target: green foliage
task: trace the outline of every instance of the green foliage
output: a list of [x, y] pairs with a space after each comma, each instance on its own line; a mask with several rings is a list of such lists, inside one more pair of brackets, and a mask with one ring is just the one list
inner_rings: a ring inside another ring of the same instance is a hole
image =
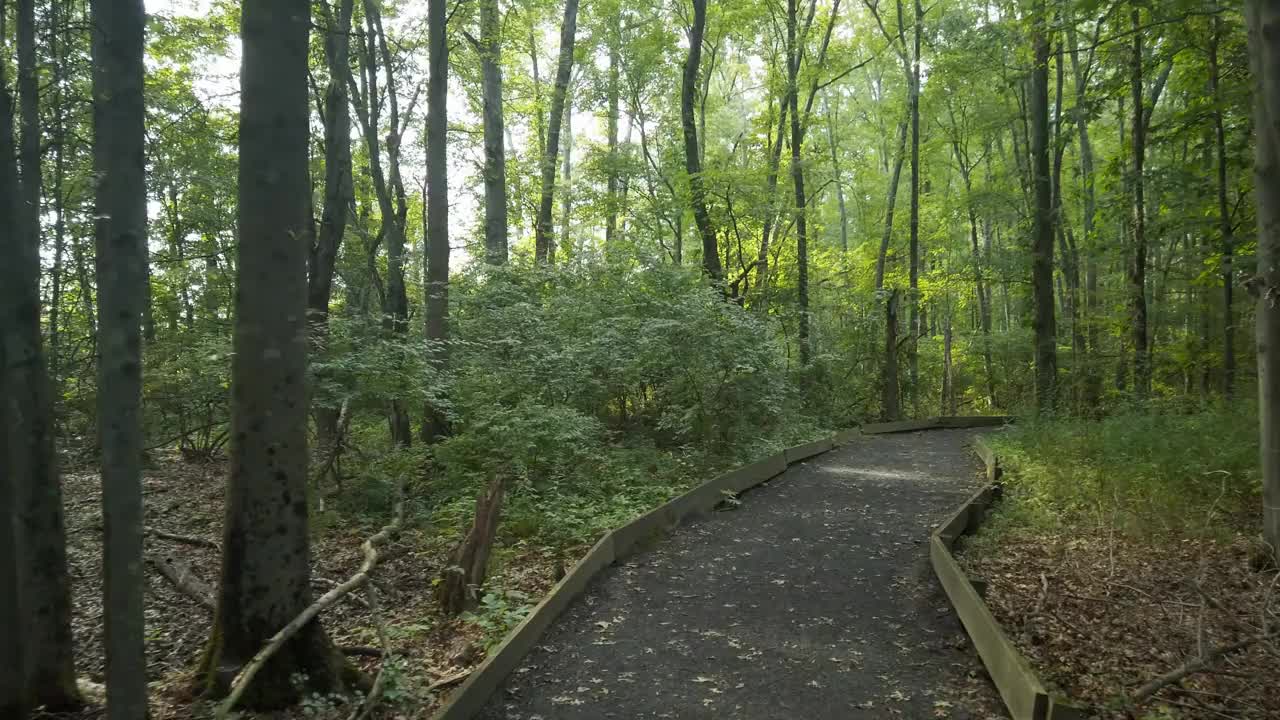
[[483, 595], [476, 610], [463, 614], [464, 620], [473, 624], [483, 630], [487, 645], [491, 646], [497, 643], [531, 611], [534, 605], [526, 594], [513, 590], [503, 592], [488, 592]]
[[1240, 405], [1205, 409], [1190, 413], [1131, 411], [1096, 421], [1065, 419], [1020, 424], [990, 438], [1006, 467], [1006, 484], [1010, 499], [1000, 521], [1056, 527], [1083, 524], [1135, 533], [1211, 531], [1232, 526], [1223, 519], [1255, 516], [1260, 494], [1255, 408]]

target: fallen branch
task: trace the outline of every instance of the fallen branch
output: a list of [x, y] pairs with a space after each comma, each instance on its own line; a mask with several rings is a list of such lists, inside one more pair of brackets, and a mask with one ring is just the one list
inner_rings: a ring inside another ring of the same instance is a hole
[[157, 570], [159, 574], [167, 580], [180, 592], [211, 612], [216, 610], [215, 594], [213, 589], [194, 573], [188, 565], [168, 555], [162, 556], [148, 554], [145, 559], [147, 563]]
[[190, 545], [209, 548], [221, 552], [221, 547], [217, 542], [203, 538], [172, 533], [150, 526], [146, 526], [143, 533], [159, 538]]
[[1130, 697], [1131, 702], [1136, 705], [1141, 704], [1167, 686], [1177, 683], [1189, 676], [1206, 670], [1224, 656], [1247, 648], [1259, 642], [1269, 640], [1275, 636], [1280, 626], [1275, 626], [1270, 631], [1249, 636], [1229, 644], [1217, 646], [1200, 656], [1151, 680], [1132, 693]]
[[393, 660], [385, 622], [381, 616], [376, 584], [371, 582], [366, 584], [365, 588], [372, 617], [382, 649], [383, 660], [368, 695], [360, 706], [353, 711], [349, 720], [365, 720], [371, 713], [380, 699], [384, 688], [387, 664]]
[[403, 522], [404, 508], [403, 480], [399, 480], [397, 490], [397, 497], [392, 520], [378, 532], [363, 542], [364, 560], [355, 574], [323, 595], [275, 634], [264, 646], [240, 671], [232, 681], [229, 694], [219, 706], [216, 715], [222, 720], [227, 717], [256, 675], [273, 655], [290, 639], [322, 612], [336, 603], [345, 596], [369, 583], [371, 574], [379, 559], [378, 547], [397, 534]]
[[426, 692], [430, 692], [447, 687], [463, 680], [469, 676], [473, 671], [471, 668], [442, 678], [435, 681], [426, 688]]

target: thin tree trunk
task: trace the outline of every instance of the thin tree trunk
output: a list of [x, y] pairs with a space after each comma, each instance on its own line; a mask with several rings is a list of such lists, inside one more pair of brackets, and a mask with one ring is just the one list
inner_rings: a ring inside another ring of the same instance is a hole
[[571, 234], [571, 221], [573, 202], [572, 167], [572, 155], [574, 140], [572, 121], [573, 109], [573, 99], [572, 95], [573, 85], [571, 81], [569, 90], [566, 95], [564, 126], [562, 134], [562, 156], [561, 211], [561, 236], [560, 243], [563, 249], [566, 259], [571, 258], [574, 252], [573, 241]]
[[[432, 344], [432, 360], [438, 370], [443, 370], [448, 362], [449, 256], [449, 211], [447, 146], [448, 142], [447, 107], [449, 53], [447, 31], [447, 0], [428, 0], [429, 66], [426, 142], [427, 217], [426, 238], [425, 336]], [[422, 428], [423, 440], [430, 442], [447, 434], [448, 424], [444, 413], [439, 409], [427, 407]]]
[[[308, 527], [306, 381], [307, 343], [298, 341], [306, 336], [306, 257], [310, 240], [307, 97], [309, 0], [257, 0], [244, 4], [241, 18], [243, 51], [239, 129], [238, 222], [240, 237], [232, 363], [231, 446], [221, 578], [215, 623], [200, 671], [208, 691], [224, 695], [232, 678], [278, 630], [311, 605], [311, 553]], [[304, 691], [326, 694], [343, 689], [345, 664], [319, 622], [312, 622], [266, 663], [246, 692], [241, 704], [252, 709], [275, 709], [295, 703]]]
[[875, 273], [875, 286], [877, 290], [883, 289], [888, 252], [892, 237], [895, 207], [901, 172], [904, 161], [909, 122], [905, 121], [899, 124], [898, 134], [897, 151], [894, 156], [894, 162], [888, 185], [884, 226], [877, 261]]
[[95, 0], [92, 4], [94, 77], [94, 170], [98, 177], [95, 210], [95, 238], [99, 304], [100, 347], [97, 414], [101, 464], [104, 535], [104, 613], [108, 720], [144, 720], [148, 714], [143, 604], [143, 516], [141, 472], [143, 440], [141, 422], [142, 356], [138, 320], [147, 302], [147, 191], [144, 173], [144, 39], [145, 15], [141, 0]]
[[689, 38], [689, 51], [683, 67], [681, 91], [681, 117], [686, 170], [688, 174], [693, 214], [702, 242], [704, 272], [714, 281], [720, 280], [723, 274], [717, 246], [717, 239], [706, 204], [706, 195], [702, 173], [699, 144], [694, 109], [706, 19], [707, 0], [693, 0], [694, 19]]
[[881, 385], [883, 420], [894, 421], [900, 419], [901, 411], [898, 378], [898, 343], [897, 332], [898, 320], [899, 292], [896, 288], [890, 290], [886, 301], [885, 348]]
[[1216, 14], [1213, 18], [1213, 31], [1209, 47], [1210, 86], [1214, 102], [1214, 143], [1216, 155], [1218, 213], [1221, 248], [1221, 272], [1223, 284], [1222, 303], [1223, 331], [1223, 366], [1222, 389], [1224, 399], [1233, 399], [1236, 370], [1234, 312], [1233, 306], [1234, 276], [1233, 262], [1234, 248], [1233, 231], [1227, 196], [1228, 180], [1224, 122], [1220, 82], [1219, 49], [1222, 32], [1220, 17]]
[[607, 249], [612, 249], [616, 237], [619, 208], [619, 193], [620, 163], [618, 152], [618, 127], [620, 112], [620, 75], [621, 15], [619, 12], [610, 24], [609, 35], [607, 90], [607, 135], [608, 151], [607, 160], [605, 245]]
[[776, 233], [778, 220], [777, 189], [781, 155], [790, 109], [787, 91], [779, 104], [779, 118], [776, 132], [770, 150], [768, 172], [766, 178], [766, 201], [762, 226], [761, 242], [757, 262], [758, 283], [756, 289], [762, 314], [767, 310], [768, 300], [767, 296], [769, 269], [769, 250], [772, 234]]
[[1131, 315], [1131, 341], [1133, 345], [1133, 368], [1135, 393], [1140, 400], [1150, 396], [1151, 382], [1146, 294], [1147, 248], [1145, 226], [1144, 170], [1146, 129], [1143, 95], [1143, 44], [1140, 9], [1134, 8], [1131, 13], [1133, 34], [1130, 84], [1134, 115], [1132, 130], [1133, 174], [1132, 183], [1133, 251], [1129, 275], [1129, 300]]
[[564, 15], [561, 30], [559, 56], [550, 112], [547, 125], [546, 143], [541, 165], [541, 184], [540, 201], [535, 236], [535, 259], [541, 263], [554, 263], [553, 210], [557, 157], [560, 147], [560, 134], [569, 83], [571, 79], [579, 0], [566, 0]]
[[1048, 13], [1045, 0], [1039, 0], [1032, 37], [1035, 61], [1031, 76], [1029, 102], [1035, 207], [1032, 246], [1032, 290], [1035, 307], [1034, 313], [1036, 400], [1038, 410], [1042, 413], [1052, 412], [1057, 402], [1056, 332], [1053, 281], [1054, 232], [1052, 219], [1051, 174], [1049, 154], [1048, 60], [1049, 56]]
[[909, 381], [911, 400], [915, 414], [919, 416], [919, 386], [918, 339], [921, 334], [921, 313], [919, 291], [920, 257], [919, 238], [919, 205], [920, 183], [919, 150], [920, 133], [919, 120], [921, 29], [923, 22], [923, 11], [919, 0], [914, 0], [915, 12], [914, 35], [912, 62], [912, 76], [909, 87], [911, 138], [910, 241], [909, 294], [909, 321], [910, 331], [908, 343]]
[[807, 202], [802, 160], [803, 136], [798, 100], [798, 75], [800, 63], [800, 49], [797, 45], [797, 0], [788, 0], [787, 33], [788, 53], [787, 57], [789, 74], [788, 78], [791, 124], [791, 164], [790, 169], [794, 191], [797, 245], [799, 320], [798, 338], [800, 365], [807, 368], [810, 361], [808, 263], [808, 243], [806, 209]]
[[838, 209], [840, 224], [841, 252], [848, 252], [848, 222], [844, 189], [835, 132], [835, 122], [830, 110], [828, 98], [824, 94], [823, 103], [823, 110], [827, 120], [828, 143], [832, 162], [834, 182], [836, 187]]
[[[340, 0], [336, 20], [330, 11], [328, 0], [322, 0], [318, 5], [325, 17], [327, 28], [324, 44], [326, 61], [330, 75], [324, 98], [324, 133], [325, 152], [324, 205], [316, 242], [310, 248], [308, 254], [308, 278], [307, 309], [313, 347], [322, 351], [328, 343], [330, 304], [337, 256], [346, 229], [349, 209], [354, 199], [350, 142], [350, 115], [347, 79], [349, 72], [350, 34], [354, 0]], [[335, 442], [339, 411], [334, 406], [315, 409], [319, 442], [326, 446]]]
[[1257, 305], [1257, 338], [1261, 460], [1263, 493], [1263, 534], [1276, 560], [1280, 550], [1280, 303], [1275, 302], [1275, 295], [1280, 285], [1280, 70], [1280, 5], [1266, 0], [1249, 0], [1245, 6], [1253, 84], [1255, 140], [1255, 188], [1258, 228], [1257, 275], [1259, 290]]
[[[501, 57], [501, 19], [497, 0], [482, 0], [480, 4], [480, 52], [481, 56], [485, 165], [484, 172], [486, 261], [493, 265], [505, 265], [508, 258], [508, 229], [506, 183], [506, 159], [504, 143], [505, 121], [503, 107]], [[616, 174], [610, 178], [616, 183]]]
[[1090, 411], [1096, 409], [1101, 401], [1102, 379], [1096, 356], [1100, 353], [1099, 313], [1101, 304], [1098, 285], [1098, 267], [1094, 249], [1096, 241], [1095, 227], [1096, 205], [1093, 151], [1088, 128], [1087, 95], [1087, 76], [1090, 71], [1091, 62], [1082, 67], [1080, 61], [1074, 19], [1070, 19], [1066, 25], [1075, 89], [1075, 101], [1074, 116], [1077, 127], [1079, 143], [1080, 169], [1083, 188], [1082, 242], [1085, 256], [1086, 357], [1083, 364], [1083, 406]]

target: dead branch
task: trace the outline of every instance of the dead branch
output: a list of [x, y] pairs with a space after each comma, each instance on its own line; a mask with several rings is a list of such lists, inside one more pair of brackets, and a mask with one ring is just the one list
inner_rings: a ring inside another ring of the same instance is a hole
[[275, 634], [253, 658], [244, 666], [233, 680], [229, 694], [219, 706], [216, 715], [221, 720], [225, 720], [256, 675], [271, 657], [292, 637], [322, 612], [350, 593], [368, 584], [379, 559], [378, 547], [397, 534], [403, 522], [404, 510], [404, 484], [401, 478], [397, 483], [397, 498], [392, 519], [389, 523], [363, 543], [364, 560], [355, 574], [323, 595]]
[[427, 693], [437, 690], [450, 686], [467, 678], [474, 670], [468, 669], [439, 679], [430, 684], [426, 689]]
[[155, 537], [180, 543], [196, 546], [209, 548], [220, 552], [221, 548], [217, 542], [203, 538], [172, 533], [147, 525], [144, 529], [144, 533]]
[[182, 594], [190, 598], [212, 613], [216, 609], [215, 594], [212, 588], [194, 573], [188, 565], [169, 555], [160, 556], [149, 553], [144, 560]]
[[1273, 639], [1280, 630], [1280, 625], [1271, 627], [1270, 631], [1249, 636], [1231, 643], [1214, 647], [1207, 652], [1192, 660], [1149, 681], [1131, 694], [1130, 699], [1133, 704], [1139, 705], [1167, 686], [1174, 684], [1191, 675], [1205, 671], [1223, 657], [1247, 648], [1259, 642]]
[[379, 641], [382, 647], [382, 655], [383, 659], [369, 693], [360, 707], [353, 711], [349, 720], [365, 720], [370, 715], [380, 699], [383, 691], [387, 664], [393, 660], [390, 644], [385, 622], [381, 615], [377, 591], [375, 583], [369, 582], [365, 587], [372, 618], [375, 624]]

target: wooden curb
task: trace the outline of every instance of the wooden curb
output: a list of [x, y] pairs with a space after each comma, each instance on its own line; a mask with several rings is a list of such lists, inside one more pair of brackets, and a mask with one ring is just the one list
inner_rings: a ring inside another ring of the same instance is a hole
[[[626, 558], [643, 548], [648, 542], [680, 524], [685, 518], [712, 510], [730, 495], [735, 495], [768, 481], [783, 473], [789, 465], [833, 449], [838, 436], [833, 436], [792, 448], [714, 478], [661, 505], [603, 536], [566, 574], [547, 594], [520, 624], [516, 626], [450, 696], [448, 702], [433, 714], [433, 720], [470, 720], [483, 709], [493, 694], [538, 643], [546, 630], [589, 585], [596, 575], [615, 562]], [[857, 429], [841, 432], [847, 441], [858, 433]]]
[[958, 538], [977, 529], [989, 508], [1001, 495], [999, 460], [989, 444], [978, 438], [973, 442], [975, 450], [984, 463], [991, 484], [975, 493], [930, 534], [930, 560], [935, 573], [1003, 700], [1013, 720], [1083, 720], [1089, 716], [1088, 712], [1048, 692], [1026, 659], [1012, 643], [988, 608], [982, 596], [952, 555], [952, 549]]

